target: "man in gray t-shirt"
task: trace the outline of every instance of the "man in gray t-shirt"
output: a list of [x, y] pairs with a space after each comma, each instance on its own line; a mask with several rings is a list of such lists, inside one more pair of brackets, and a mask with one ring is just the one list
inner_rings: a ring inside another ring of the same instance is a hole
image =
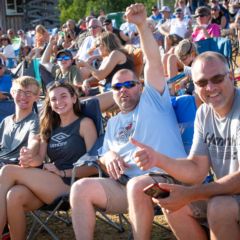
[[21, 77], [13, 81], [11, 90], [11, 94], [14, 100], [15, 108], [15, 113], [7, 117], [1, 122], [0, 127], [0, 167], [4, 164], [14, 164], [18, 163], [19, 153], [24, 150], [26, 152], [25, 157], [25, 162], [27, 158], [26, 154], [30, 154], [30, 151], [38, 151], [38, 142], [39, 122], [37, 114], [32, 111], [33, 107], [33, 103], [38, 100], [40, 89], [38, 82], [34, 78], [25, 76], [27, 77]]
[[[207, 239], [207, 234], [201, 224], [208, 224], [211, 239], [240, 239], [239, 213], [240, 201], [240, 174], [239, 170], [240, 160], [240, 110], [239, 106], [240, 98], [240, 91], [234, 87], [234, 79], [226, 60], [222, 55], [214, 52], [205, 52], [197, 57], [194, 61], [192, 67], [192, 76], [196, 92], [204, 103], [198, 110], [195, 122], [193, 144], [188, 158], [177, 161], [153, 150], [153, 149], [136, 141], [133, 143], [141, 149], [135, 154], [135, 160], [139, 166], [145, 169], [155, 166], [161, 168], [176, 179], [190, 186], [186, 186], [170, 184], [159, 184], [160, 187], [170, 192], [169, 197], [162, 199], [155, 199], [154, 201], [161, 206], [174, 233], [178, 239]], [[216, 181], [206, 184], [201, 184], [208, 173], [210, 167], [214, 173]]]

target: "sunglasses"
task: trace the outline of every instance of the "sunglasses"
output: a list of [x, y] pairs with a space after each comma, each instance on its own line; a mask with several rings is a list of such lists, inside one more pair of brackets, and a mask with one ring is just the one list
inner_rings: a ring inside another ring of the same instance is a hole
[[70, 56], [64, 55], [65, 56], [61, 56], [57, 58], [57, 61], [64, 61], [62, 60], [68, 61], [66, 60], [71, 60], [71, 57]]
[[199, 87], [206, 87], [209, 82], [211, 82], [213, 84], [218, 84], [222, 83], [225, 79], [225, 78], [229, 72], [228, 72], [224, 74], [220, 74], [216, 75], [209, 79], [203, 79], [193, 83], [195, 84]]
[[120, 82], [112, 85], [112, 89], [117, 90], [115, 91], [119, 91], [123, 88], [122, 87], [128, 88], [126, 89], [130, 89], [134, 87], [138, 84], [139, 84], [139, 82], [135, 80], [131, 80], [121, 83]]
[[211, 11], [218, 11], [218, 9], [216, 8], [211, 8]]
[[200, 18], [208, 16], [209, 15], [200, 14], [202, 15], [198, 15], [196, 18], [200, 17]]
[[91, 26], [89, 27], [90, 31], [92, 29], [96, 29], [100, 27], [98, 26]]
[[17, 90], [13, 90], [15, 94], [19, 96], [20, 95], [22, 95], [26, 97], [30, 97], [34, 95], [36, 95], [36, 93], [30, 91], [26, 91], [19, 89], [15, 89]]

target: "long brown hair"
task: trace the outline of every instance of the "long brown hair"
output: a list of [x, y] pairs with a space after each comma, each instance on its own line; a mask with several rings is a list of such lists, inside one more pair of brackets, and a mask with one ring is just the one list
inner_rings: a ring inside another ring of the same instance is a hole
[[51, 137], [52, 130], [60, 126], [61, 122], [61, 120], [59, 114], [58, 114], [52, 110], [50, 103], [49, 92], [50, 92], [54, 89], [61, 87], [67, 89], [71, 96], [72, 97], [76, 96], [76, 101], [73, 105], [73, 110], [76, 115], [80, 117], [82, 115], [81, 112], [80, 105], [76, 91], [73, 85], [70, 85], [72, 84], [61, 81], [54, 81], [47, 89], [47, 94], [45, 100], [44, 106], [41, 114], [40, 123], [40, 134], [41, 138], [47, 142], [48, 142], [50, 137]]

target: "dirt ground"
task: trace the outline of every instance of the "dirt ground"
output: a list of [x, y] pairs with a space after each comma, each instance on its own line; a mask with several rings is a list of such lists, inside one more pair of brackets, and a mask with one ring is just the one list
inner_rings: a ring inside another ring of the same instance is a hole
[[[126, 240], [129, 238], [130, 230], [129, 225], [124, 223], [124, 227], [125, 231], [124, 232], [120, 232], [97, 218], [95, 231], [94, 240]], [[75, 239], [73, 230], [72, 226], [66, 226], [66, 224], [59, 221], [59, 220], [55, 220], [50, 222], [50, 226], [51, 228], [61, 240], [73, 240]], [[165, 229], [154, 224], [153, 225], [152, 240], [175, 240], [175, 238], [171, 232], [171, 231]], [[43, 229], [36, 239], [39, 240], [51, 240], [51, 238]], [[163, 216], [158, 216], [154, 218], [156, 222], [161, 224], [168, 228], [167, 224]], [[113, 220], [118, 222], [118, 217], [115, 215], [110, 215], [109, 217]], [[29, 223], [28, 225], [30, 226], [30, 220], [31, 218], [28, 219]]]

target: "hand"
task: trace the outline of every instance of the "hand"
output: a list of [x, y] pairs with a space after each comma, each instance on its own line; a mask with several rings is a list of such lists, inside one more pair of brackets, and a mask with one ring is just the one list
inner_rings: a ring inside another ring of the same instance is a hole
[[90, 67], [88, 63], [82, 60], [77, 60], [77, 66], [80, 67], [85, 67], [89, 68]]
[[139, 150], [137, 150], [134, 154], [134, 160], [139, 168], [142, 170], [147, 170], [155, 166], [156, 166], [156, 159], [155, 154], [156, 152], [150, 147], [144, 144], [143, 144], [132, 138], [130, 140], [133, 145], [137, 146]]
[[145, 21], [146, 23], [147, 14], [146, 10], [143, 4], [133, 4], [126, 8], [126, 10], [125, 14], [127, 22], [133, 23], [139, 26], [140, 25], [142, 25]]
[[155, 199], [157, 198], [152, 198], [154, 203], [158, 204], [162, 208], [166, 209], [166, 212], [171, 212], [179, 210], [179, 209], [188, 204], [191, 202], [191, 197], [190, 193], [191, 193], [190, 187], [185, 186], [181, 185], [171, 184], [163, 183], [159, 183], [159, 185], [161, 188], [166, 190], [170, 192], [170, 193], [169, 197], [165, 198], [161, 198]]
[[58, 44], [57, 43], [58, 37], [58, 35], [52, 35], [54, 36], [50, 36], [49, 40], [49, 44], [54, 45]]
[[104, 163], [106, 167], [108, 173], [110, 177], [116, 180], [119, 178], [129, 166], [128, 164], [124, 162], [123, 158], [116, 153], [112, 151], [109, 151], [104, 157], [105, 160]]
[[61, 176], [61, 171], [58, 169], [57, 168], [53, 163], [45, 163], [43, 169], [44, 169], [48, 171], [56, 174], [60, 176]]
[[87, 78], [85, 81], [84, 79], [82, 86], [81, 85], [82, 89], [82, 90], [85, 94], [87, 97], [89, 94], [89, 92], [91, 87], [89, 82]]
[[33, 161], [32, 156], [32, 151], [26, 147], [22, 147], [20, 150], [19, 162], [20, 166], [26, 168], [31, 167], [31, 162]]

